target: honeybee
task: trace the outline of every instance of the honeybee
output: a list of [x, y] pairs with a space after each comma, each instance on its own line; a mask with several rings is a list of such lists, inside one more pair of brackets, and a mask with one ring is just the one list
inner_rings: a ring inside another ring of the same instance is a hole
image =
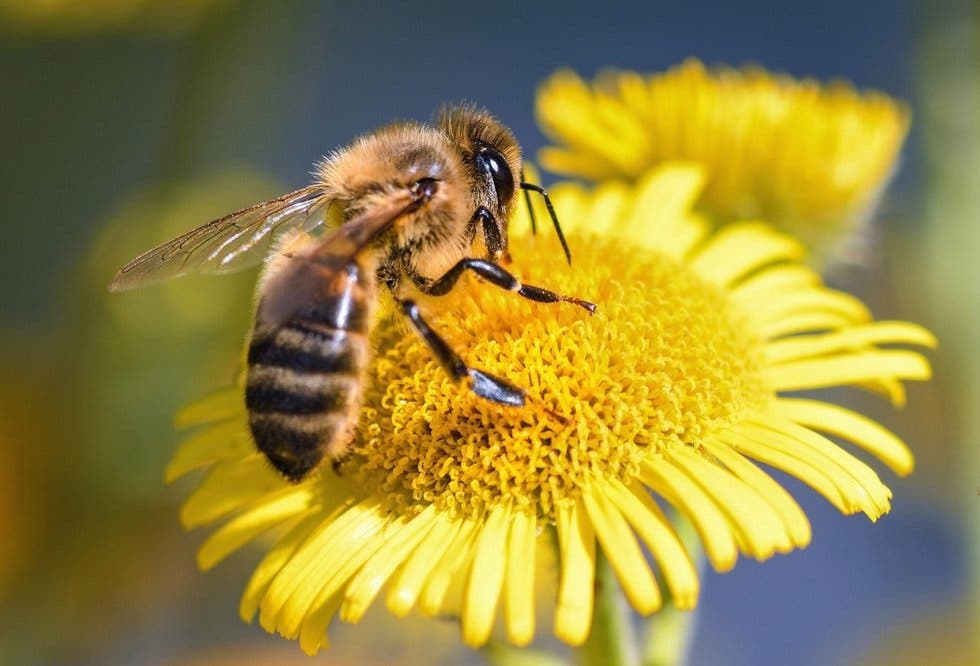
[[[529, 191], [543, 197], [569, 264], [571, 257], [548, 194], [540, 186], [524, 182], [520, 146], [510, 131], [486, 112], [470, 106], [445, 107], [433, 125], [409, 122], [387, 125], [328, 155], [316, 168], [314, 184], [216, 219], [142, 254], [121, 269], [108, 286], [116, 292], [191, 273], [224, 273], [266, 262], [256, 290], [257, 306], [248, 348], [245, 397], [250, 429], [258, 448], [281, 474], [294, 483], [303, 479], [327, 457], [337, 462], [348, 451], [358, 420], [379, 286], [387, 289], [416, 332], [425, 341], [447, 372], [478, 396], [503, 405], [523, 406], [527, 396], [519, 386], [470, 366], [427, 324], [410, 294], [413, 288], [430, 295], [448, 294], [464, 271], [472, 271], [489, 283], [535, 301], [547, 303], [570, 302], [594, 313], [593, 303], [521, 282], [499, 263], [508, 259], [508, 224], [521, 188], [530, 211]], [[472, 257], [479, 234], [486, 256]]]

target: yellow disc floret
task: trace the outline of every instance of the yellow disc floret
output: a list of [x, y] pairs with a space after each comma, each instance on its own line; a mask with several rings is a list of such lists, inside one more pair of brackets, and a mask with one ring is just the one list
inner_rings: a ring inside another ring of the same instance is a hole
[[516, 270], [529, 283], [539, 284], [598, 303], [594, 317], [573, 306], [533, 303], [472, 278], [460, 286], [460, 297], [432, 302], [433, 324], [471, 365], [507, 379], [528, 391], [527, 406], [519, 408], [500, 406], [471, 395], [463, 385], [455, 386], [419, 339], [394, 322], [379, 325], [376, 370], [365, 399], [364, 428], [356, 448], [362, 481], [396, 504], [399, 511], [417, 511], [431, 504], [467, 515], [477, 515], [506, 498], [552, 521], [556, 505], [576, 501], [589, 473], [628, 479], [634, 477], [641, 457], [671, 444], [684, 444], [739, 421], [746, 410], [756, 408], [770, 395], [761, 376], [762, 343], [746, 333], [723, 292], [667, 256], [643, 252], [618, 241], [580, 236], [574, 241], [575, 265], [590, 266], [588, 271], [566, 266], [563, 255], [543, 239], [528, 238], [515, 241]]

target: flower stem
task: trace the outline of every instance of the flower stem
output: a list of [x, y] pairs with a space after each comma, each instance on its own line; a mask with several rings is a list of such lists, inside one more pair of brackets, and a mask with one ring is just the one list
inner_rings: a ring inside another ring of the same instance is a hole
[[[667, 599], [662, 609], [647, 621], [642, 662], [643, 666], [679, 666], [686, 662], [696, 623], [697, 614], [696, 610], [680, 611]], [[679, 539], [691, 557], [700, 574], [704, 567], [705, 559], [700, 539], [691, 523], [682, 517], [675, 515], [673, 520]]]
[[528, 648], [520, 648], [511, 646], [501, 641], [492, 638], [480, 651], [491, 666], [567, 666], [566, 662], [560, 657], [550, 653]]
[[636, 666], [638, 662], [635, 637], [631, 621], [630, 612], [620, 591], [609, 563], [600, 549], [596, 558], [595, 601], [593, 623], [589, 638], [579, 651], [579, 663], [583, 666]]

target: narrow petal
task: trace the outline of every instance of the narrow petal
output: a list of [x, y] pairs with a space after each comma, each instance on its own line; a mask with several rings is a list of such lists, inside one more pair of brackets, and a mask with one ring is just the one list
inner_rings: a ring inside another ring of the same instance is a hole
[[888, 378], [879, 378], [865, 382], [854, 383], [856, 387], [884, 397], [896, 408], [900, 408], [905, 405], [906, 397], [905, 387], [900, 380]]
[[776, 364], [861, 348], [877, 344], [907, 344], [934, 347], [937, 342], [930, 332], [919, 326], [904, 322], [893, 322], [879, 321], [830, 333], [787, 339], [771, 342], [766, 347], [766, 359], [771, 364]]
[[306, 614], [317, 596], [350, 558], [367, 547], [384, 527], [388, 519], [380, 508], [378, 499], [371, 497], [341, 513], [335, 520], [325, 521], [315, 530], [273, 581], [260, 605], [260, 624], [268, 631], [279, 630], [284, 637], [295, 638]]
[[482, 646], [489, 638], [493, 626], [506, 567], [507, 538], [509, 527], [511, 511], [507, 504], [499, 504], [491, 510], [477, 539], [472, 566], [469, 573], [463, 604], [461, 623], [464, 643], [475, 648]]
[[727, 471], [710, 462], [685, 446], [669, 452], [669, 459], [681, 469], [710, 496], [725, 513], [731, 522], [742, 534], [743, 540], [748, 546], [747, 553], [759, 560], [766, 559], [776, 552], [787, 552], [793, 548], [788, 534], [775, 510], [749, 486]]
[[640, 478], [643, 482], [670, 502], [693, 524], [705, 546], [706, 554], [713, 567], [720, 572], [730, 570], [736, 563], [738, 550], [728, 519], [710, 497], [686, 475], [661, 458], [653, 458], [646, 461], [641, 465]]
[[557, 528], [559, 538], [560, 562], [561, 570], [557, 606], [555, 611], [554, 632], [559, 639], [573, 646], [578, 646], [585, 642], [591, 629], [594, 600], [594, 583], [596, 562], [595, 537], [592, 524], [581, 501], [573, 507], [563, 507], [559, 509]]
[[711, 225], [707, 218], [696, 214], [690, 214], [682, 221], [677, 222], [670, 230], [667, 235], [661, 238], [658, 244], [658, 251], [673, 259], [682, 260], [710, 233]]
[[217, 391], [182, 408], [175, 416], [175, 427], [179, 429], [230, 419], [240, 418], [242, 413], [243, 399], [241, 391], [236, 388]]
[[671, 600], [678, 609], [687, 610], [695, 607], [699, 591], [699, 581], [697, 571], [688, 553], [682, 545], [671, 524], [645, 488], [637, 483], [628, 489], [617, 480], [609, 485], [609, 496], [649, 550], [658, 564], [671, 595]]
[[735, 428], [741, 433], [757, 441], [791, 456], [815, 469], [821, 470], [833, 483], [840, 493], [850, 510], [861, 510], [874, 520], [888, 510], [890, 493], [876, 477], [870, 478], [855, 466], [854, 461], [840, 462], [826, 450], [811, 446], [801, 438], [774, 428], [752, 424], [743, 424]]
[[619, 581], [627, 600], [641, 615], [647, 615], [660, 608], [662, 601], [657, 584], [629, 526], [623, 518], [617, 507], [604, 496], [605, 488], [596, 482], [583, 491], [583, 502], [596, 533], [600, 545]]
[[774, 295], [789, 292], [819, 284], [821, 279], [816, 272], [805, 266], [798, 264], [778, 264], [758, 272], [731, 288], [730, 295], [737, 303], [745, 305], [752, 303], [765, 302]]
[[797, 547], [804, 547], [809, 544], [812, 532], [806, 515], [789, 493], [770, 476], [726, 444], [716, 440], [708, 439], [704, 445], [708, 452], [712, 454], [734, 474], [751, 486], [768, 502], [779, 515], [789, 534], [793, 544]]
[[752, 320], [762, 327], [794, 315], [811, 312], [828, 312], [838, 314], [850, 323], [867, 322], [871, 317], [870, 313], [861, 301], [845, 293], [823, 288], [808, 288], [773, 296], [766, 304], [758, 306], [751, 311]]
[[768, 380], [776, 391], [802, 390], [858, 383], [882, 376], [912, 380], [927, 380], [931, 375], [929, 363], [922, 355], [911, 351], [890, 350], [886, 351], [861, 352], [825, 358], [799, 361], [766, 368], [765, 372]]
[[332, 589], [328, 598], [322, 601], [317, 601], [312, 605], [311, 610], [304, 620], [299, 633], [299, 644], [302, 651], [310, 656], [314, 656], [323, 648], [329, 647], [330, 643], [327, 634], [327, 628], [339, 609], [343, 599], [343, 591], [339, 589]]
[[538, 150], [538, 159], [542, 165], [550, 171], [556, 173], [576, 173], [589, 180], [596, 181], [601, 181], [606, 179], [608, 167], [598, 162], [592, 155], [585, 155], [572, 151], [548, 146]]
[[686, 217], [704, 186], [706, 179], [703, 169], [693, 163], [672, 165], [650, 170], [637, 184], [629, 215], [619, 222], [618, 233], [633, 238], [641, 246], [659, 251], [662, 247], [663, 233], [668, 232], [672, 233], [678, 222]]
[[525, 646], [533, 640], [535, 629], [535, 594], [534, 581], [536, 562], [536, 517], [534, 513], [518, 509], [514, 514], [511, 524], [507, 548], [507, 567], [504, 588], [504, 612], [508, 641], [517, 646]]
[[240, 460], [222, 462], [213, 466], [200, 485], [183, 505], [180, 516], [182, 524], [188, 529], [209, 523], [222, 517], [261, 497], [284, 487], [285, 483], [273, 470], [264, 458], [257, 454]]
[[914, 466], [914, 460], [911, 450], [895, 435], [870, 419], [840, 406], [807, 399], [779, 398], [774, 405], [774, 411], [784, 417], [806, 426], [844, 438], [862, 447], [879, 458], [898, 474], [905, 475], [911, 472]]
[[291, 487], [281, 491], [267, 495], [211, 534], [198, 551], [197, 558], [198, 566], [203, 570], [210, 569], [231, 553], [237, 550], [267, 530], [290, 520], [313, 509], [317, 494], [310, 486], [304, 487]]
[[881, 481], [874, 469], [833, 442], [813, 430], [777, 416], [768, 414], [754, 418], [753, 422], [763, 427], [791, 438], [795, 442], [836, 465], [852, 477], [869, 496], [879, 511], [883, 513], [890, 507], [891, 492]]
[[[389, 610], [398, 617], [403, 617], [409, 613], [414, 606], [428, 577], [445, 553], [451, 552], [457, 536], [463, 523], [446, 515], [442, 515], [428, 534], [423, 539], [419, 545], [411, 554], [389, 588], [386, 603]], [[464, 540], [469, 535], [463, 535]]]
[[732, 223], [718, 231], [691, 261], [693, 267], [702, 277], [720, 285], [729, 285], [751, 272], [765, 265], [787, 260], [803, 258], [804, 251], [801, 245], [791, 237], [774, 231], [766, 225], [750, 222]]
[[591, 206], [587, 214], [590, 231], [595, 234], [614, 234], [629, 201], [629, 188], [623, 183], [613, 181], [602, 184], [595, 189], [592, 198]]
[[795, 314], [774, 320], [767, 323], [757, 323], [756, 328], [759, 335], [764, 339], [772, 339], [784, 336], [830, 330], [850, 325], [850, 321], [846, 316], [836, 312], [822, 311], [809, 311]]
[[853, 513], [860, 508], [846, 499], [839, 487], [823, 468], [817, 468], [782, 450], [738, 432], [730, 431], [720, 431], [717, 435], [722, 442], [730, 445], [747, 456], [769, 465], [801, 480], [819, 493], [841, 512], [845, 514]]
[[468, 569], [473, 557], [480, 528], [483, 524], [477, 520], [467, 519], [463, 523], [459, 531], [425, 582], [419, 600], [419, 607], [422, 614], [428, 616], [438, 616], [448, 604], [447, 599], [453, 582], [461, 577]]
[[239, 611], [240, 617], [247, 623], [251, 622], [259, 608], [260, 603], [270, 584], [293, 555], [316, 527], [325, 520], [332, 520], [343, 510], [339, 508], [326, 518], [318, 512], [301, 519], [285, 533], [265, 556], [256, 568], [247, 584], [240, 602]]
[[166, 467], [165, 482], [170, 483], [192, 471], [220, 460], [229, 460], [245, 457], [254, 452], [252, 442], [244, 424], [237, 419], [219, 423], [195, 433], [181, 441], [174, 455]]
[[350, 623], [358, 623], [375, 599], [381, 588], [388, 580], [392, 574], [406, 559], [409, 555], [430, 532], [433, 525], [439, 518], [435, 505], [429, 505], [423, 512], [413, 518], [403, 527], [377, 552], [365, 564], [350, 581], [346, 587], [344, 601], [340, 611], [340, 616], [343, 621]]

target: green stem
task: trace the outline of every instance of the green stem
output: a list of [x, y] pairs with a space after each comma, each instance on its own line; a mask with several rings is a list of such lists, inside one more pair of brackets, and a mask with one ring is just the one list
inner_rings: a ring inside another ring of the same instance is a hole
[[[679, 666], [686, 662], [696, 624], [697, 610], [680, 611], [666, 598], [664, 608], [650, 618], [646, 624], [646, 631], [642, 662], [643, 666]], [[679, 539], [692, 558], [699, 573], [703, 572], [705, 559], [701, 542], [692, 524], [682, 517], [675, 515], [673, 520]]]
[[480, 651], [488, 663], [494, 666], [567, 666], [567, 662], [558, 656], [550, 653], [529, 648], [520, 648], [512, 646], [496, 639], [491, 639]]
[[631, 615], [616, 581], [608, 560], [599, 549], [596, 559], [595, 598], [593, 623], [589, 638], [579, 651], [579, 661], [584, 666], [634, 666], [638, 663], [635, 637], [631, 621]]

